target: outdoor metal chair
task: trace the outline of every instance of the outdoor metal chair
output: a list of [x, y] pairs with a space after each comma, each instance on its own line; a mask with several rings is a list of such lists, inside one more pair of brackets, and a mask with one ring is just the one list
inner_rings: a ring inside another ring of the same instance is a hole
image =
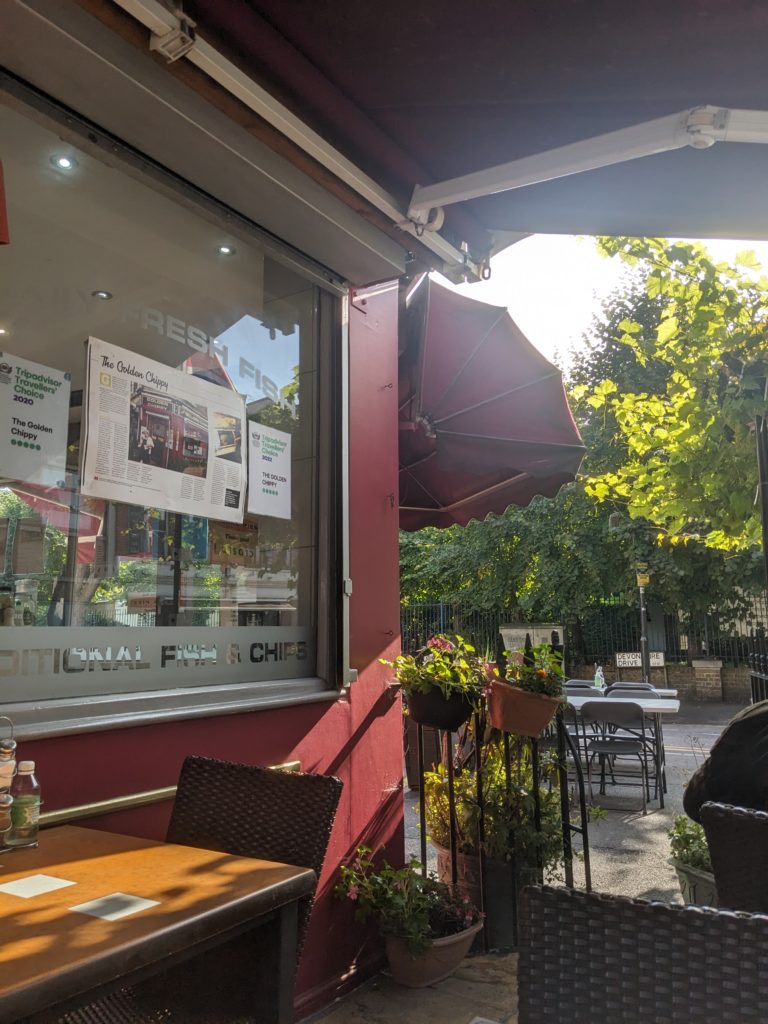
[[567, 679], [565, 683], [565, 687], [575, 687], [573, 688], [582, 687], [594, 687], [594, 680]]
[[701, 809], [701, 821], [706, 833], [717, 891], [719, 907], [753, 913], [768, 913], [768, 812], [711, 802], [705, 802]]
[[[343, 785], [336, 777], [296, 773], [190, 755], [183, 763], [166, 838], [167, 842], [215, 850], [237, 856], [276, 861], [311, 868], [319, 878]], [[203, 968], [200, 958], [183, 963], [134, 987], [124, 989], [62, 1016], [52, 1015], [51, 1024], [174, 1024], [249, 1024], [250, 1020], [238, 1007], [237, 980], [258, 969], [258, 949], [229, 943], [207, 952]], [[301, 952], [313, 899], [309, 896], [299, 906], [297, 953]]]
[[[592, 724], [598, 726], [599, 732], [594, 737], [587, 737], [586, 745], [588, 784], [591, 799], [593, 798], [592, 781], [592, 766], [594, 758], [598, 757], [600, 768], [600, 794], [605, 795], [606, 767], [614, 785], [630, 785], [636, 782], [617, 782], [617, 778], [631, 778], [616, 770], [617, 759], [626, 757], [637, 758], [640, 768], [640, 781], [642, 796], [642, 813], [647, 814], [646, 800], [650, 798], [649, 770], [648, 766], [649, 754], [653, 754], [653, 747], [646, 733], [645, 717], [640, 706], [630, 701], [619, 705], [602, 700], [586, 702], [581, 709], [581, 718], [585, 726]], [[654, 772], [655, 790], [658, 791], [658, 780]]]
[[[634, 683], [632, 684], [615, 684], [606, 690], [605, 696], [616, 699], [639, 700], [645, 700], [655, 698], [662, 699], [655, 689], [648, 684]], [[660, 740], [657, 731], [655, 719], [646, 716], [645, 722], [649, 737], [654, 748], [654, 758], [656, 755], [656, 747]]]
[[600, 698], [604, 696], [604, 691], [597, 687], [589, 685], [583, 685], [573, 686], [568, 682], [565, 687], [566, 695], [571, 694], [575, 696], [583, 697], [587, 696]]
[[654, 689], [655, 687], [652, 683], [639, 680], [616, 680], [609, 686], [649, 689]]
[[606, 696], [611, 696], [623, 698], [629, 695], [635, 696], [641, 699], [649, 699], [659, 696], [655, 688], [649, 684], [635, 683], [615, 683], [608, 687], [605, 692]]
[[761, 968], [763, 952], [768, 946], [768, 917], [690, 906], [686, 907], [616, 896], [534, 885], [523, 890], [520, 910], [521, 940], [518, 970], [519, 983], [518, 1024], [599, 1024], [634, 1024], [660, 1022], [667, 1024], [737, 1024], [765, 1022], [768, 1003], [768, 973]]

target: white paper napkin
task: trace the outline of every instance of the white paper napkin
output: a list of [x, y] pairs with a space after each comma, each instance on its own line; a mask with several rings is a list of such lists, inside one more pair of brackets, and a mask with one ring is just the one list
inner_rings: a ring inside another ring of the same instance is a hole
[[110, 921], [114, 921], [154, 906], [159, 905], [159, 901], [151, 900], [123, 893], [118, 892], [69, 908], [73, 912], [80, 913]]
[[0, 884], [0, 892], [24, 898], [30, 898], [76, 884], [75, 882], [43, 874], [35, 874], [8, 883]]

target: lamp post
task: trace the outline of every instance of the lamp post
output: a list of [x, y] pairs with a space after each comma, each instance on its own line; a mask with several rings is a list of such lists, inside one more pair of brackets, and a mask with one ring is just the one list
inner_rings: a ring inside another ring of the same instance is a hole
[[647, 632], [647, 608], [645, 600], [645, 587], [651, 582], [647, 571], [649, 566], [645, 563], [637, 563], [636, 568], [636, 578], [639, 591], [640, 619], [640, 649], [642, 682], [649, 685], [651, 681], [650, 662], [650, 656]]
[[[647, 631], [648, 620], [645, 593], [645, 589], [650, 583], [650, 576], [648, 572], [648, 563], [638, 562], [635, 567], [637, 584], [639, 592], [640, 630], [640, 654], [642, 682], [650, 685], [651, 679], [650, 652]], [[614, 512], [609, 515], [608, 522], [609, 532], [617, 532], [622, 528], [623, 518], [620, 512]]]

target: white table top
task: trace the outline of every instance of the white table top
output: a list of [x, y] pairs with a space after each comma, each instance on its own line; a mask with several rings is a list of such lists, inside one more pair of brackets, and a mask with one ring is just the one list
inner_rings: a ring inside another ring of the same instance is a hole
[[632, 703], [639, 705], [646, 714], [674, 714], [678, 712], [680, 707], [680, 700], [665, 698], [644, 699], [634, 698], [630, 701], [626, 698], [611, 697], [597, 697], [593, 695], [577, 696], [572, 693], [567, 696], [567, 703], [576, 710], [580, 710], [583, 705], [589, 701], [594, 701], [609, 704]]
[[654, 687], [655, 695], [657, 695], [668, 698], [673, 698], [677, 697], [678, 691], [677, 689], [668, 688]]
[[[653, 696], [659, 696], [667, 698], [676, 698], [678, 693], [678, 689], [654, 687], [655, 693]], [[581, 687], [574, 687], [573, 691], [575, 695]], [[566, 683], [566, 689], [568, 689], [568, 685]]]

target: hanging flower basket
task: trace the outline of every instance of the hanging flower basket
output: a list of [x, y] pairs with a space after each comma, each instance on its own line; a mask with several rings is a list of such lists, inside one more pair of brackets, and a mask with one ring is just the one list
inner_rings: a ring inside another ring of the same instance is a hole
[[561, 702], [559, 698], [529, 692], [499, 680], [492, 680], [488, 697], [489, 718], [493, 727], [516, 735], [537, 738], [552, 720]]
[[412, 692], [407, 695], [407, 703], [410, 715], [414, 721], [421, 724], [455, 732], [472, 715], [473, 703], [464, 693], [457, 691], [447, 699], [436, 686], [426, 693]]
[[403, 941], [393, 936], [385, 936], [385, 947], [393, 979], [399, 984], [409, 987], [424, 987], [440, 981], [454, 972], [468, 952], [475, 937], [484, 926], [481, 921], [460, 932], [433, 940], [431, 947], [423, 954], [415, 955], [410, 952]]

